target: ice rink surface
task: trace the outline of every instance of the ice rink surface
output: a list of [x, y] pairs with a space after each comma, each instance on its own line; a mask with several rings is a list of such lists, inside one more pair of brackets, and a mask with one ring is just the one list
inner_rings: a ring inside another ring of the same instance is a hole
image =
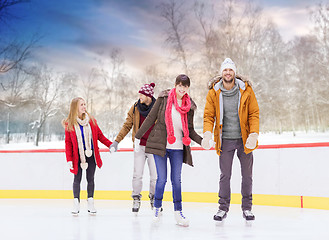
[[262, 206], [254, 206], [253, 211], [257, 219], [249, 225], [242, 217], [242, 213], [239, 205], [232, 205], [226, 219], [221, 223], [216, 222], [212, 219], [217, 210], [217, 204], [209, 203], [183, 203], [183, 212], [190, 221], [190, 227], [183, 227], [176, 225], [173, 212], [173, 203], [164, 201], [164, 210], [161, 221], [156, 224], [152, 223], [152, 212], [147, 201], [143, 201], [141, 209], [137, 216], [131, 212], [132, 201], [100, 200], [95, 199], [95, 206], [98, 212], [96, 216], [90, 216], [86, 209], [86, 200], [81, 200], [81, 208], [79, 216], [75, 217], [71, 215], [72, 200], [24, 199], [0, 199], [0, 239], [6, 240], [17, 239], [42, 239], [47, 240], [51, 239], [62, 240], [126, 239], [147, 240], [156, 239], [160, 240], [165, 239], [191, 240], [196, 239], [200, 240], [223, 239], [258, 239], [262, 240], [275, 239], [329, 239], [329, 211], [323, 210]]

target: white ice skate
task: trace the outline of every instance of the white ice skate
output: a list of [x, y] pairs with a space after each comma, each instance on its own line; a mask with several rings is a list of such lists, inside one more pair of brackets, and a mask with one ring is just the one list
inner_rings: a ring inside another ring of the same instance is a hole
[[89, 214], [94, 215], [96, 215], [97, 212], [94, 206], [94, 199], [91, 197], [87, 199], [88, 205], [88, 210]]
[[153, 223], [158, 223], [160, 220], [160, 218], [162, 214], [162, 208], [158, 208], [154, 207], [154, 212]]
[[78, 198], [74, 198], [73, 204], [73, 208], [71, 212], [73, 214], [71, 215], [77, 216], [79, 214], [80, 208], [80, 203]]
[[175, 211], [174, 213], [177, 224], [181, 226], [188, 227], [189, 225], [189, 220], [183, 215], [182, 211]]

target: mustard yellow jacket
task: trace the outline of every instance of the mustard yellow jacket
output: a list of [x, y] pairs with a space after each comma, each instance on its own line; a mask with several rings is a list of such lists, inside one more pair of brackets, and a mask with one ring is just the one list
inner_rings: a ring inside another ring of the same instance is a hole
[[[216, 143], [215, 148], [218, 155], [220, 155], [221, 149], [222, 130], [223, 122], [223, 99], [219, 84], [221, 77], [216, 77], [212, 79], [208, 85], [209, 89], [206, 99], [206, 103], [204, 113], [204, 117], [203, 132], [209, 131], [214, 133], [214, 140]], [[240, 89], [239, 96], [239, 106], [238, 111], [240, 123], [242, 140], [245, 145], [249, 133], [255, 133], [259, 134], [259, 109], [257, 101], [255, 95], [249, 82], [245, 80], [240, 76], [237, 75], [236, 80], [238, 84]], [[245, 153], [247, 154], [255, 150], [244, 147]], [[256, 149], [258, 146], [258, 142], [255, 148]]]

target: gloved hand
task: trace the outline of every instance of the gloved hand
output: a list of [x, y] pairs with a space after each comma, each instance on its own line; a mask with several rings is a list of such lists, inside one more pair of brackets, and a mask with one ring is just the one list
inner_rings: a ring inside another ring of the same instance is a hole
[[134, 143], [134, 148], [135, 152], [139, 152], [141, 150], [140, 143], [140, 139], [135, 138]]
[[206, 131], [203, 136], [202, 143], [201, 141], [201, 145], [204, 149], [208, 150], [214, 146], [215, 144], [215, 143], [212, 139], [212, 133], [210, 131]]
[[250, 133], [246, 141], [245, 147], [249, 149], [254, 149], [256, 146], [258, 138], [258, 134], [256, 133]]
[[68, 161], [67, 164], [68, 168], [71, 170], [73, 170], [73, 162], [72, 161]]
[[118, 148], [118, 144], [120, 144], [116, 141], [115, 141], [110, 145], [109, 150], [110, 148], [110, 153], [112, 153], [117, 152]]

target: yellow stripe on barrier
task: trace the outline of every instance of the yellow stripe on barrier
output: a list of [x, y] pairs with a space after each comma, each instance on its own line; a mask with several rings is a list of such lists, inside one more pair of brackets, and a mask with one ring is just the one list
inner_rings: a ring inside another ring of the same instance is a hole
[[[329, 210], [329, 197], [315, 197], [303, 196], [303, 202], [301, 202], [301, 196], [275, 195], [253, 194], [253, 204], [256, 205], [273, 206], [305, 208], [320, 209]], [[0, 190], [0, 199], [20, 199], [72, 199], [73, 195], [72, 190]], [[217, 193], [201, 192], [182, 192], [183, 202], [193, 202], [214, 203], [218, 203], [218, 198]], [[109, 191], [95, 190], [95, 199], [110, 200], [131, 200], [131, 191]], [[231, 196], [231, 204], [241, 204], [241, 194], [233, 193]], [[166, 201], [172, 201], [172, 192], [165, 192], [163, 200]], [[81, 190], [81, 199], [87, 199], [87, 194], [86, 190]], [[142, 193], [142, 200], [148, 200], [148, 192], [144, 191]]]
[[304, 204], [304, 208], [321, 209], [329, 210], [329, 198], [325, 197], [316, 197], [304, 196], [303, 199]]

